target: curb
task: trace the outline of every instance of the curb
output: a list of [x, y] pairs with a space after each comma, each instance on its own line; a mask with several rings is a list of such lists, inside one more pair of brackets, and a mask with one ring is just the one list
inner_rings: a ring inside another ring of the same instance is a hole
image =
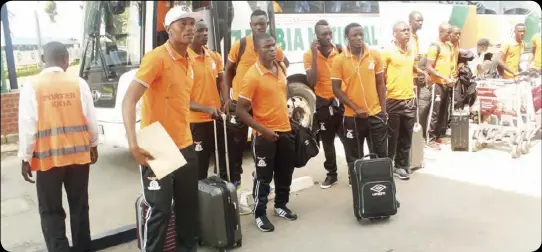
[[18, 141], [18, 134], [8, 134], [6, 135], [1, 135], [1, 145], [8, 144], [16, 144]]

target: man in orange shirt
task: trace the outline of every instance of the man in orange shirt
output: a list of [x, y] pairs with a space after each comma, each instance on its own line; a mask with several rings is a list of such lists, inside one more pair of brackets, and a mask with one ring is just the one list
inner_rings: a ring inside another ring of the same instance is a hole
[[420, 82], [418, 78], [418, 71], [426, 77], [426, 81], [430, 79], [426, 72], [418, 68], [418, 65], [421, 58], [419, 47], [419, 38], [417, 32], [422, 29], [423, 23], [423, 17], [421, 13], [417, 11], [412, 11], [409, 15], [410, 33], [409, 46], [411, 49], [415, 60], [414, 63], [415, 71], [413, 71], [414, 82], [416, 85], [416, 91], [419, 94], [421, 88], [424, 87], [423, 82]]
[[[253, 35], [249, 35], [244, 38], [245, 46], [241, 56], [241, 41], [236, 41], [232, 46], [229, 52], [225, 68], [225, 81], [227, 87], [232, 87], [232, 104], [230, 111], [234, 113], [241, 87], [240, 84], [245, 74], [257, 61], [258, 57], [253, 40], [253, 36], [265, 33], [269, 25], [267, 13], [261, 10], [255, 10], [251, 15], [251, 20], [250, 25]], [[230, 165], [231, 169], [242, 175], [242, 169], [243, 153], [247, 144], [248, 126], [237, 120], [237, 115], [233, 114], [228, 122], [233, 127], [228, 127], [232, 129], [228, 134], [232, 139], [232, 141], [228, 141], [230, 153]], [[277, 45], [277, 60], [285, 63], [287, 68], [289, 64], [282, 50]], [[229, 101], [225, 104], [229, 107]]]
[[399, 22], [394, 25], [393, 30], [395, 39], [393, 45], [382, 53], [382, 58], [385, 76], [387, 91], [387, 96], [386, 105], [389, 114], [388, 129], [388, 157], [394, 160], [395, 169], [393, 174], [397, 177], [404, 180], [409, 179], [409, 156], [416, 113], [416, 105], [414, 89], [413, 69], [418, 69], [414, 64], [414, 51], [411, 47], [409, 26], [404, 22]]
[[426, 68], [431, 77], [433, 83], [431, 87], [432, 96], [430, 109], [428, 118], [427, 135], [428, 146], [435, 149], [439, 150], [440, 147], [437, 139], [441, 137], [441, 126], [446, 123], [446, 111], [448, 108], [448, 87], [455, 83], [451, 76], [452, 68], [452, 50], [449, 45], [452, 29], [450, 24], [444, 23], [439, 26], [439, 41], [431, 45], [428, 52]]
[[[416, 69], [413, 73], [415, 88], [416, 96], [418, 100], [417, 104], [418, 104], [419, 113], [415, 115], [421, 117], [417, 120], [426, 121], [427, 116], [429, 109], [429, 100], [431, 95], [429, 89], [428, 91], [427, 85], [430, 81], [430, 78], [427, 72], [423, 70], [425, 67], [420, 68], [420, 64], [421, 56], [419, 48], [419, 40], [418, 33], [422, 28], [424, 19], [421, 13], [417, 11], [414, 11], [409, 14], [409, 21], [411, 32], [410, 36], [409, 45], [415, 58], [414, 65]], [[426, 124], [422, 123], [423, 128], [425, 133]]]
[[526, 26], [522, 23], [518, 23], [515, 27], [514, 32], [515, 36], [513, 40], [507, 42], [502, 45], [497, 59], [498, 64], [500, 68], [500, 73], [504, 79], [511, 79], [515, 77], [520, 71], [519, 66], [520, 58], [525, 48], [525, 42], [523, 41], [525, 34], [526, 30]]
[[[254, 129], [252, 141], [253, 147], [253, 156], [256, 167], [253, 192], [255, 204], [254, 212], [256, 225], [263, 232], [274, 232], [274, 227], [267, 217], [266, 212], [270, 183], [273, 178], [275, 183], [275, 215], [290, 221], [296, 220], [297, 216], [287, 207], [294, 168], [295, 154], [295, 141], [288, 115], [285, 69], [276, 62], [277, 56], [277, 50], [275, 39], [270, 35], [262, 32], [254, 37], [254, 43], [259, 59], [246, 73], [241, 83], [241, 90], [236, 111], [242, 121]], [[252, 104], [253, 117], [249, 114], [248, 108]]]
[[[214, 138], [217, 138], [219, 153], [220, 177], [228, 181], [240, 181], [240, 175], [232, 171], [229, 175], [233, 178], [227, 178], [225, 161], [224, 140], [224, 135], [222, 129], [222, 122], [220, 117], [213, 117], [206, 112], [195, 112], [221, 108], [221, 103], [220, 94], [223, 100], [229, 100], [229, 94], [223, 82], [223, 62], [220, 54], [212, 51], [206, 47], [208, 40], [208, 25], [202, 20], [196, 24], [196, 30], [193, 42], [188, 50], [193, 56], [195, 60], [193, 66], [195, 78], [194, 81], [194, 86], [191, 93], [191, 107], [197, 111], [191, 111], [189, 116], [190, 120], [190, 126], [198, 160], [199, 180], [203, 179], [207, 177], [210, 157], [214, 157], [213, 152], [215, 148]], [[214, 130], [213, 119], [217, 122], [217, 136], [214, 136]], [[224, 112], [224, 106], [221, 111]]]
[[532, 43], [532, 55], [530, 68], [533, 69], [540, 71], [542, 70], [542, 37], [541, 33], [538, 33], [533, 36], [531, 41]]
[[461, 28], [458, 28], [460, 27], [454, 25], [453, 27], [452, 25], [452, 32], [450, 38], [449, 45], [452, 50], [452, 75], [453, 79], [458, 77], [457, 67], [459, 56], [460, 42], [461, 32]]
[[303, 62], [307, 73], [307, 77], [309, 84], [314, 90], [316, 97], [316, 108], [313, 128], [318, 129], [318, 134], [323, 146], [325, 157], [324, 167], [327, 171], [326, 179], [321, 183], [321, 188], [326, 189], [337, 183], [337, 170], [336, 155], [334, 143], [336, 134], [343, 142], [342, 119], [344, 112], [344, 105], [340, 103], [334, 96], [331, 83], [331, 66], [334, 58], [339, 55], [341, 51], [331, 42], [332, 32], [327, 21], [321, 20], [316, 23], [315, 28], [316, 38], [312, 44], [311, 49], [304, 54]]
[[[142, 251], [162, 251], [164, 244], [171, 212], [172, 198], [175, 202], [175, 217], [177, 251], [197, 251], [198, 223], [198, 173], [197, 158], [194, 148], [189, 122], [190, 98], [194, 80], [193, 59], [187, 51], [194, 38], [196, 20], [200, 20], [202, 16], [198, 13], [186, 12], [179, 6], [170, 9], [166, 15], [164, 24], [169, 37], [166, 43], [145, 54], [134, 79], [127, 90], [123, 103], [123, 119], [131, 152], [135, 159], [140, 164], [141, 180], [144, 191], [144, 199], [149, 206], [145, 222]], [[135, 106], [142, 96], [141, 121], [141, 129], [153, 123], [158, 122], [163, 126], [175, 143], [188, 163], [159, 181], [146, 161], [153, 158], [147, 151], [139, 147], [136, 136], [135, 123]], [[205, 107], [203, 112], [217, 118], [219, 110], [215, 107]]]
[[[345, 35], [349, 44], [348, 48], [334, 59], [331, 72], [332, 84], [334, 94], [345, 106], [343, 125], [345, 133], [345, 148], [348, 165], [351, 169], [355, 160], [363, 158], [363, 148], [364, 140], [367, 139], [370, 152], [376, 154], [381, 158], [387, 157], [387, 133], [386, 88], [383, 71], [382, 61], [378, 52], [368, 48], [363, 41], [364, 37], [364, 31], [362, 25], [355, 23], [351, 23], [345, 27]], [[344, 82], [344, 92], [341, 87]]]

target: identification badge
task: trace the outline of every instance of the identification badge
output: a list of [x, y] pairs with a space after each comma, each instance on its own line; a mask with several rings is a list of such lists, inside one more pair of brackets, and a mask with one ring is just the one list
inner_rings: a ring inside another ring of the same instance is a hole
[[370, 61], [368, 68], [369, 70], [373, 70], [375, 66], [374, 61]]

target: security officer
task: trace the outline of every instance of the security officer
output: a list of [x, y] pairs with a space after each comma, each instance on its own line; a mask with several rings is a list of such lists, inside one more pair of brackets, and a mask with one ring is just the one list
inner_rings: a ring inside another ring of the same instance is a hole
[[50, 42], [44, 46], [43, 60], [46, 68], [34, 79], [24, 85], [20, 93], [19, 112], [19, 156], [22, 160], [22, 175], [25, 180], [31, 183], [32, 172], [36, 171], [36, 184], [40, 217], [42, 229], [48, 252], [67, 252], [71, 250], [65, 232], [65, 222], [66, 214], [62, 205], [62, 185], [65, 188], [69, 204], [73, 251], [90, 251], [91, 238], [90, 233], [88, 196], [89, 166], [98, 160], [98, 133], [93, 100], [88, 84], [83, 79], [65, 72], [69, 65], [69, 56], [66, 46], [58, 42]]

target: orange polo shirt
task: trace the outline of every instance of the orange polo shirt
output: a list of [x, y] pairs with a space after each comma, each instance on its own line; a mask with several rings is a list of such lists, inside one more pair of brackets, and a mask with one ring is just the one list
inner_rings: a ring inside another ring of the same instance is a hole
[[[501, 47], [500, 52], [504, 55], [503, 60], [506, 65], [515, 72], [519, 72], [519, 64], [521, 55], [525, 48], [525, 44], [523, 41], [519, 43], [514, 39], [510, 41], [505, 43]], [[503, 79], [510, 79], [515, 77], [506, 71], [504, 71]]]
[[[328, 58], [325, 58], [320, 51], [318, 51], [317, 62], [318, 69], [313, 70], [317, 72], [317, 82], [314, 88], [316, 95], [322, 98], [327, 99], [335, 98], [332, 88], [331, 79], [331, 67], [333, 60], [340, 53], [333, 44], [333, 50], [328, 56]], [[306, 71], [312, 67], [312, 61], [313, 57], [312, 50], [309, 49], [303, 56], [303, 60], [304, 66]]]
[[[431, 46], [428, 51], [427, 58], [435, 61], [434, 66], [435, 71], [444, 77], [450, 78], [452, 73], [452, 50], [448, 43], [444, 43], [440, 41], [436, 42], [440, 47], [440, 54], [436, 46]], [[435, 76], [431, 75], [431, 78], [434, 83], [441, 84], [445, 84], [444, 80]], [[438, 53], [438, 58], [436, 57]]]
[[[241, 87], [240, 85], [241, 81], [248, 70], [251, 67], [257, 62], [258, 58], [257, 53], [254, 48], [253, 35], [246, 36], [246, 46], [240, 62], [238, 58], [240, 47], [240, 40], [236, 41], [231, 48], [228, 55], [228, 60], [233, 63], [237, 64], [236, 70], [236, 74], [232, 82], [233, 100], [237, 100]], [[284, 61], [284, 54], [281, 48], [277, 44], [277, 61]]]
[[451, 58], [452, 56], [451, 65], [452, 69], [451, 76], [455, 78], [458, 77], [457, 67], [459, 55], [459, 45], [453, 45], [450, 41], [448, 44], [451, 50]]
[[[409, 46], [411, 50], [412, 55], [415, 57], [419, 54], [419, 44], [418, 35], [413, 33], [411, 33], [410, 41], [410, 45]], [[417, 77], [418, 75], [418, 73], [413, 68], [413, 77]], [[417, 66], [419, 64], [419, 60], [415, 60], [414, 63]]]
[[[223, 72], [224, 70], [223, 62], [220, 54], [212, 51], [205, 47], [203, 47], [203, 54], [198, 55], [193, 50], [189, 48], [189, 52], [194, 59], [194, 63], [193, 67], [195, 76], [193, 89], [190, 96], [191, 100], [201, 105], [220, 108], [221, 104], [218, 87], [216, 80], [219, 74]], [[200, 112], [190, 111], [189, 118], [191, 123], [209, 122], [213, 120], [209, 114]]]
[[256, 62], [246, 73], [241, 83], [241, 88], [239, 97], [247, 100], [251, 102], [252, 106], [253, 117], [258, 123], [267, 128], [277, 132], [286, 132], [291, 131], [290, 121], [288, 117], [287, 98], [287, 89], [286, 77], [279, 66], [277, 64], [277, 71], [278, 75], [274, 74], [266, 68], [260, 62]]
[[144, 55], [140, 67], [135, 76], [135, 80], [147, 88], [142, 99], [141, 116], [141, 129], [157, 121], [161, 123], [180, 150], [193, 144], [193, 142], [188, 119], [189, 115], [190, 99], [194, 78], [193, 66], [193, 59], [188, 55], [184, 57], [178, 54], [173, 48], [168, 40], [167, 42]]
[[412, 71], [414, 64], [414, 58], [415, 56], [409, 45], [406, 52], [394, 44], [382, 52], [382, 59], [384, 71], [386, 75], [387, 99], [404, 100], [414, 98], [414, 75]]
[[[341, 80], [343, 84], [345, 94], [354, 104], [371, 115], [375, 115], [381, 112], [381, 108], [377, 92], [375, 75], [383, 72], [383, 67], [380, 55], [377, 51], [371, 50], [364, 44], [363, 47], [363, 54], [360, 59], [352, 55], [349, 47], [339, 55], [335, 57], [332, 65], [331, 78]], [[355, 116], [355, 110], [345, 105], [345, 116]]]
[[542, 43], [541, 41], [542, 37], [541, 33], [536, 33], [532, 38], [532, 45], [535, 49], [535, 53], [533, 56], [533, 67], [539, 70], [542, 69]]

